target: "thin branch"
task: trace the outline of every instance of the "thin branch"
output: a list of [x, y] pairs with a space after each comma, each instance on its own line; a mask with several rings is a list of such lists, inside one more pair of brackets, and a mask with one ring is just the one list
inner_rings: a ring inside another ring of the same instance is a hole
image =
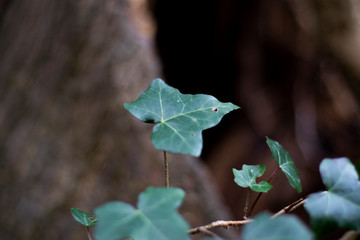
[[89, 240], [93, 240], [92, 236], [91, 235], [90, 228], [88, 225], [86, 228], [87, 236]]
[[358, 239], [359, 235], [360, 237], [360, 232], [355, 231], [351, 230], [349, 231], [348, 231], [338, 240], [354, 240]]
[[[243, 225], [247, 224], [253, 221], [252, 219], [245, 219], [247, 220], [231, 221], [227, 221], [221, 220], [215, 221], [207, 225], [194, 228], [190, 229], [188, 232], [189, 234], [206, 233], [208, 234], [209, 230], [220, 227], [226, 228], [231, 227], [239, 227]], [[285, 207], [278, 212], [273, 215], [272, 218], [278, 217], [280, 215], [294, 211], [296, 209], [304, 204], [305, 200], [305, 199], [301, 198], [300, 199], [296, 201]]]
[[249, 202], [250, 196], [250, 188], [247, 188], [247, 194], [244, 210], [244, 219], [247, 219], [247, 214]]
[[251, 214], [255, 206], [262, 195], [264, 193], [260, 192], [257, 196], [250, 209], [248, 216], [251, 216]]
[[[254, 208], [261, 196], [262, 196], [263, 192], [260, 192], [255, 200], [252, 205], [249, 212], [248, 216], [251, 216], [251, 214]], [[277, 167], [273, 172], [267, 181], [269, 183], [278, 172], [281, 168], [279, 167]]]
[[294, 211], [296, 209], [301, 206], [305, 203], [305, 199], [301, 198], [296, 201], [285, 207], [278, 212], [273, 215], [272, 218], [278, 217], [280, 215]]
[[165, 185], [168, 189], [169, 185], [169, 169], [168, 164], [167, 153], [168, 152], [164, 151], [164, 164], [165, 172], [164, 170], [165, 178]]
[[[203, 233], [211, 237], [215, 238], [219, 238], [219, 236], [213, 232], [212, 232], [204, 227], [199, 227], [195, 229], [197, 230], [195, 231], [199, 231], [197, 233]], [[191, 234], [195, 234], [196, 233], [191, 233]], [[188, 232], [190, 233], [190, 231]]]
[[248, 220], [230, 221], [219, 220], [214, 222], [213, 222], [207, 225], [194, 228], [189, 230], [188, 233], [193, 234], [204, 232], [204, 230], [209, 230], [215, 228], [222, 227], [226, 228], [231, 227], [238, 227], [242, 225], [246, 224], [252, 221], [251, 219], [246, 219]]

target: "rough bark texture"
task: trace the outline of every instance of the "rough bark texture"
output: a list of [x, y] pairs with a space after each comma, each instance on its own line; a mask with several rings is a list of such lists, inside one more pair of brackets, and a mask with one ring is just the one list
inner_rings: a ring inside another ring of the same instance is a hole
[[[102, 203], [112, 200], [120, 200], [135, 203], [138, 194], [150, 185], [163, 186], [162, 152], [154, 150], [149, 138], [152, 126], [142, 123], [130, 115], [123, 107], [122, 103], [135, 100], [141, 91], [145, 90], [153, 78], [159, 77], [160, 69], [149, 40], [140, 38], [132, 22], [128, 0], [111, 0], [103, 1], [81, 0], [50, 1], [40, 0], [29, 1], [11, 0], [2, 5], [0, 24], [0, 178], [1, 195], [0, 239], [86, 239], [85, 230], [71, 218], [70, 207], [77, 207], [89, 212]], [[200, 225], [216, 219], [227, 218], [225, 207], [221, 205], [206, 169], [195, 159], [170, 154], [171, 185], [184, 188], [187, 193], [186, 203], [181, 210], [192, 225]]]

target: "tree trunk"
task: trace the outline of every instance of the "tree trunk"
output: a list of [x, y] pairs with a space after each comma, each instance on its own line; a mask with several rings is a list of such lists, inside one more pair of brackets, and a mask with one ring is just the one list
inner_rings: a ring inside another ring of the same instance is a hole
[[[150, 141], [151, 125], [144, 124], [133, 117], [123, 107], [123, 103], [135, 100], [140, 93], [147, 88], [152, 79], [159, 76], [160, 68], [156, 57], [152, 51], [151, 41], [140, 37], [133, 23], [129, 2], [124, 0], [112, 0], [102, 1], [80, 0], [51, 1], [39, 0], [29, 1], [9, 0], [2, 7], [0, 22], [0, 167], [1, 200], [0, 239], [86, 239], [85, 229], [71, 218], [70, 207], [77, 207], [91, 213], [95, 207], [110, 200], [119, 200], [135, 203], [138, 194], [150, 185], [163, 186], [162, 152], [155, 150]], [[170, 155], [170, 185], [177, 187], [183, 187], [190, 198], [181, 210], [193, 225], [204, 224], [211, 220], [226, 218], [226, 211], [218, 197], [205, 168], [195, 159], [177, 155]]]

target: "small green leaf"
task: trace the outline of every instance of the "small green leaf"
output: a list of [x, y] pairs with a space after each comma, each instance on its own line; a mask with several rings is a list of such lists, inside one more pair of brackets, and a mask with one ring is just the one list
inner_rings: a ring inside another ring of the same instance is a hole
[[261, 213], [255, 217], [253, 221], [246, 225], [245, 226], [242, 235], [242, 240], [290, 240], [308, 240], [312, 239], [312, 234], [302, 222], [296, 217], [292, 215], [282, 215], [275, 218], [271, 218], [269, 214], [265, 213]]
[[320, 172], [323, 182], [326, 187], [327, 191], [312, 194], [305, 200], [305, 207], [311, 218], [311, 225], [319, 237], [326, 231], [334, 229], [334, 226], [344, 227], [360, 231], [360, 184], [358, 175], [354, 167], [347, 158], [338, 158], [336, 159], [324, 159], [320, 165]]
[[233, 169], [234, 179], [235, 182], [240, 186], [245, 188], [248, 187], [254, 191], [259, 192], [266, 192], [270, 190], [273, 186], [270, 184], [264, 181], [258, 183], [257, 184], [255, 178], [260, 177], [264, 174], [266, 167], [263, 165], [249, 165], [243, 164], [242, 169], [243, 170], [239, 170]]
[[291, 158], [289, 153], [277, 142], [267, 137], [266, 136], [266, 141], [271, 151], [271, 153], [273, 157], [278, 164], [282, 171], [286, 176], [291, 186], [296, 189], [296, 190], [299, 194], [302, 190], [301, 182], [299, 176], [299, 172]]
[[178, 214], [176, 210], [181, 203], [185, 195], [183, 190], [175, 188], [158, 188], [148, 187], [146, 191], [140, 194], [137, 206], [137, 209], [127, 203], [119, 202], [111, 202], [97, 208], [95, 213], [99, 220], [95, 232], [97, 240], [109, 240], [122, 239], [127, 237], [136, 240], [151, 240], [155, 239], [160, 240], [190, 240], [187, 231], [190, 227], [185, 220]]
[[144, 122], [151, 123], [158, 123], [154, 126], [151, 138], [154, 145], [157, 149], [175, 153], [189, 154], [195, 156], [199, 156], [202, 149], [202, 131], [218, 124], [224, 115], [231, 111], [240, 108], [232, 103], [224, 103], [220, 102], [215, 98], [209, 95], [199, 94], [195, 95], [187, 94], [182, 94], [176, 89], [169, 86], [160, 79], [154, 79], [149, 88], [142, 93], [136, 101], [129, 103], [125, 103], [124, 107], [136, 117]]
[[77, 208], [71, 208], [71, 212], [74, 219], [83, 225], [88, 226], [92, 226], [96, 225], [97, 221], [96, 217], [93, 215], [87, 213]]

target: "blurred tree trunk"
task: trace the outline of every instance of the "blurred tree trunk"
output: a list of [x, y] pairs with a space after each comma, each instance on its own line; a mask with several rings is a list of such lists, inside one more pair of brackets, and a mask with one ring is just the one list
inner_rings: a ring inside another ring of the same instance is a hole
[[341, 67], [346, 74], [346, 80], [356, 98], [360, 101], [360, 60], [358, 56], [360, 55], [360, 1], [356, 0], [321, 0], [309, 1], [290, 0], [290, 5], [298, 25], [304, 33], [316, 39], [323, 50], [332, 56]]
[[[71, 218], [70, 207], [77, 207], [89, 212], [102, 203], [112, 200], [121, 200], [135, 203], [138, 194], [150, 185], [163, 186], [162, 153], [154, 149], [149, 138], [152, 126], [141, 123], [124, 110], [122, 104], [136, 99], [140, 92], [146, 89], [152, 79], [159, 76], [160, 69], [149, 39], [140, 37], [133, 23], [128, 0], [110, 0], [102, 1], [80, 0], [51, 1], [39, 0], [30, 1], [10, 0], [2, 4], [0, 23], [0, 176], [1, 197], [0, 239], [85, 239], [85, 229]], [[226, 218], [226, 210], [221, 204], [205, 168], [195, 159], [170, 154], [171, 186], [186, 188], [189, 201], [180, 209], [193, 225], [204, 224], [211, 220]]]

